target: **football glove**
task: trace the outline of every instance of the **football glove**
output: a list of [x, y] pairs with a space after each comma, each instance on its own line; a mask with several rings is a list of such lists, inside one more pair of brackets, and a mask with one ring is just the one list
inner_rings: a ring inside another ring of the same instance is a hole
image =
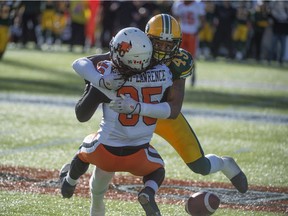
[[125, 81], [120, 74], [110, 73], [112, 74], [104, 75], [102, 76], [99, 81], [99, 86], [103, 88], [105, 88], [109, 90], [117, 90], [122, 87], [125, 82]]
[[116, 112], [120, 113], [129, 114], [139, 114], [141, 110], [141, 104], [129, 96], [124, 96], [126, 95], [120, 94], [121, 98], [113, 100], [110, 102], [109, 107]]

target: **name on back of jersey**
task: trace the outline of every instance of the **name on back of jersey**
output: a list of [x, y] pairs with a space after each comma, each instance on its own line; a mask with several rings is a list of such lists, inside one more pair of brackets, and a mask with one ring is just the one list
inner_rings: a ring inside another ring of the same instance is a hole
[[134, 82], [138, 83], [151, 82], [163, 82], [168, 81], [168, 77], [167, 77], [164, 69], [159, 69], [161, 70], [154, 70], [146, 71], [145, 73], [139, 74], [134, 75], [127, 80], [127, 82]]

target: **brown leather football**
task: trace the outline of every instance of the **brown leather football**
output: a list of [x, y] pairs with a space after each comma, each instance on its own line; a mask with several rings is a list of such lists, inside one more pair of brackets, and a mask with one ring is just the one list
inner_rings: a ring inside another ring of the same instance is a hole
[[185, 207], [186, 212], [190, 215], [195, 216], [203, 216], [212, 215], [218, 208], [220, 204], [220, 199], [217, 195], [207, 191], [199, 191], [201, 192], [194, 193], [187, 201]]

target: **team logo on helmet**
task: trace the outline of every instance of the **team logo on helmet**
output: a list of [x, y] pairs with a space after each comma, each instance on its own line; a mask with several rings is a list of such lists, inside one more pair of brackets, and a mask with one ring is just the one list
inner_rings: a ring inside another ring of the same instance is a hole
[[119, 56], [123, 57], [125, 54], [125, 53], [129, 52], [129, 51], [132, 47], [132, 46], [131, 42], [127, 43], [129, 42], [122, 41], [120, 44], [119, 42], [117, 47], [116, 50], [119, 54]]

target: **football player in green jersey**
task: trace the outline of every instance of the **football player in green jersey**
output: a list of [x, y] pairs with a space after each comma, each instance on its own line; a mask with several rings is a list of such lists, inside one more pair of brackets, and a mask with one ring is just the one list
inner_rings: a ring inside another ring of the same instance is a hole
[[[160, 14], [151, 18], [148, 22], [146, 26], [145, 32], [151, 40], [153, 45], [153, 52], [154, 64], [165, 63], [170, 69], [173, 75], [173, 84], [166, 99], [171, 108], [170, 116], [166, 119], [158, 119], [155, 132], [157, 134], [166, 140], [177, 152], [190, 169], [194, 172], [202, 175], [206, 175], [220, 171], [228, 178], [239, 192], [244, 193], [248, 190], [248, 185], [246, 176], [238, 166], [233, 158], [229, 157], [220, 157], [214, 154], [205, 155], [195, 133], [181, 112], [182, 104], [184, 96], [185, 86], [185, 79], [193, 73], [194, 67], [194, 61], [190, 53], [185, 50], [179, 48], [181, 41], [181, 31], [179, 23], [171, 16], [167, 14]], [[75, 107], [78, 120], [82, 122], [88, 121], [94, 113], [98, 105], [105, 100], [105, 96], [96, 88], [86, 82], [86, 87], [83, 95]], [[103, 183], [107, 190], [107, 181], [111, 179], [108, 173], [106, 179], [103, 173], [98, 178], [96, 170], [91, 179], [91, 184], [92, 200], [101, 199], [105, 187], [99, 187], [99, 184]], [[99, 86], [109, 89], [117, 90], [126, 80], [110, 77], [103, 77]], [[118, 107], [114, 107], [114, 111], [122, 113], [131, 113], [130, 105], [135, 105], [135, 101], [125, 99], [119, 99]], [[98, 62], [109, 58], [109, 53], [99, 55], [88, 57], [96, 66]], [[92, 204], [91, 212], [93, 207], [93, 202]], [[96, 187], [98, 191], [94, 190]]]

